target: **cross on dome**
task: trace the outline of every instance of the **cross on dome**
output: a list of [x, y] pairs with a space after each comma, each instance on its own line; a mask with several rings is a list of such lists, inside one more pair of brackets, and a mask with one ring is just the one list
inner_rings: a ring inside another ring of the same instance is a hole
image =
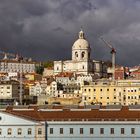
[[84, 33], [82, 28], [81, 26], [81, 31], [79, 33], [79, 39], [84, 39], [85, 37], [84, 38]]

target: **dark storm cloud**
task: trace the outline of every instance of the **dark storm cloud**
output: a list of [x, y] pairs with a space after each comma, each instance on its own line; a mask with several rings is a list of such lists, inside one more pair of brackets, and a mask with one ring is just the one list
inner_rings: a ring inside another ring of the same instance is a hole
[[56, 0], [0, 0], [0, 49], [10, 52], [23, 54], [25, 56], [32, 57], [37, 60], [50, 60], [71, 59], [71, 49], [73, 42], [78, 38], [77, 34], [82, 26], [84, 31], [86, 32], [86, 36], [91, 45], [92, 51], [92, 55], [93, 59], [102, 60], [109, 60], [111, 56], [110, 51], [103, 42], [99, 40], [99, 36], [103, 36], [107, 40], [111, 42], [117, 51], [117, 63], [125, 65], [136, 65], [140, 63], [140, 17], [139, 15], [140, 11], [140, 0], [128, 0], [126, 1], [118, 0]]

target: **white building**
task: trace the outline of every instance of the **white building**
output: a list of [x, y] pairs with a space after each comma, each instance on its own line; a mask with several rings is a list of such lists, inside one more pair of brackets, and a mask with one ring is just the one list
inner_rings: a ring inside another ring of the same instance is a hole
[[0, 99], [13, 99], [18, 100], [19, 98], [19, 82], [15, 81], [1, 81], [0, 84]]
[[30, 120], [26, 118], [25, 120], [25, 118], [14, 115], [7, 113], [4, 112], [0, 112], [0, 139], [3, 140], [34, 140], [45, 140], [45, 129], [44, 124], [41, 123], [36, 121]]
[[35, 72], [35, 63], [31, 61], [22, 61], [22, 63], [19, 61], [15, 59], [11, 59], [5, 58], [2, 60], [0, 60], [0, 72], [3, 72], [10, 73], [8, 72], [12, 73], [17, 72], [21, 72], [22, 71], [24, 73], [30, 72], [29, 73]]
[[[86, 75], [89, 74], [94, 73], [94, 69], [96, 69], [96, 61], [91, 60], [90, 56], [91, 54], [91, 49], [89, 43], [85, 38], [84, 32], [81, 30], [79, 33], [79, 37], [74, 43], [72, 47], [72, 60], [62, 61], [54, 61], [54, 74], [57, 74], [61, 72], [73, 72], [77, 74], [82, 74]], [[98, 61], [98, 68], [100, 68], [99, 73], [102, 72], [102, 67], [103, 66], [99, 67], [99, 64], [102, 65], [102, 62]]]
[[32, 96], [37, 96], [41, 95], [41, 94], [43, 90], [41, 86], [40, 82], [38, 82], [33, 85], [29, 87], [29, 95]]
[[[84, 106], [87, 108], [79, 108], [75, 106], [68, 106], [64, 108], [60, 108], [61, 106], [57, 106], [58, 108], [53, 109], [49, 107], [50, 108], [42, 109], [36, 109], [33, 111], [29, 111], [27, 112], [19, 110], [21, 109], [10, 111], [13, 112], [16, 116], [16, 114], [20, 116], [27, 117], [34, 119], [35, 121], [39, 121], [44, 122], [46, 126], [45, 129], [45, 139], [48, 140], [140, 140], [140, 108], [131, 106], [132, 107], [111, 106], [106, 106], [106, 108], [101, 108], [98, 106]], [[27, 132], [27, 130], [32, 127], [30, 127], [24, 126], [26, 127], [26, 130], [22, 133]], [[13, 129], [15, 129], [14, 133], [15, 132], [16, 134], [16, 128], [14, 124]], [[17, 122], [22, 123], [15, 119], [14, 122], [16, 121]], [[24, 138], [26, 140], [28, 135]], [[32, 130], [34, 130], [33, 127]]]

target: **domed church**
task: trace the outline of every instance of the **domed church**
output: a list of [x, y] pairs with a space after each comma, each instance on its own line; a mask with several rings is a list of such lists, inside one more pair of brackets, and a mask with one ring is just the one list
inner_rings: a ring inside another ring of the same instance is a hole
[[[57, 74], [63, 72], [72, 72], [76, 74], [82, 74], [86, 75], [91, 74], [94, 72], [95, 64], [94, 60], [91, 60], [90, 56], [91, 54], [91, 50], [89, 42], [86, 40], [85, 35], [82, 29], [79, 33], [78, 38], [74, 43], [72, 47], [72, 60], [60, 61], [54, 61], [54, 74]], [[99, 66], [97, 67], [100, 67], [100, 63], [99, 61]]]

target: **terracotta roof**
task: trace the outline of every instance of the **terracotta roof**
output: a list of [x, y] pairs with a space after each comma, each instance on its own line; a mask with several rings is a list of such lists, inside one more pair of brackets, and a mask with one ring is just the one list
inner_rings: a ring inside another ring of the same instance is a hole
[[55, 68], [53, 67], [48, 67], [44, 69], [48, 70], [53, 70]]
[[73, 75], [73, 73], [69, 72], [62, 72], [58, 74], [54, 77], [72, 77]]
[[90, 121], [126, 121], [140, 121], [140, 110], [130, 110], [126, 107], [123, 107], [123, 108], [119, 110], [115, 109], [114, 110], [112, 109], [75, 109], [54, 109], [38, 110], [38, 108], [34, 107], [34, 109], [30, 110], [27, 109], [26, 111], [21, 109], [15, 110], [11, 109], [11, 108], [6, 110], [6, 112], [16, 115], [31, 119], [38, 121], [75, 121], [87, 120]]

